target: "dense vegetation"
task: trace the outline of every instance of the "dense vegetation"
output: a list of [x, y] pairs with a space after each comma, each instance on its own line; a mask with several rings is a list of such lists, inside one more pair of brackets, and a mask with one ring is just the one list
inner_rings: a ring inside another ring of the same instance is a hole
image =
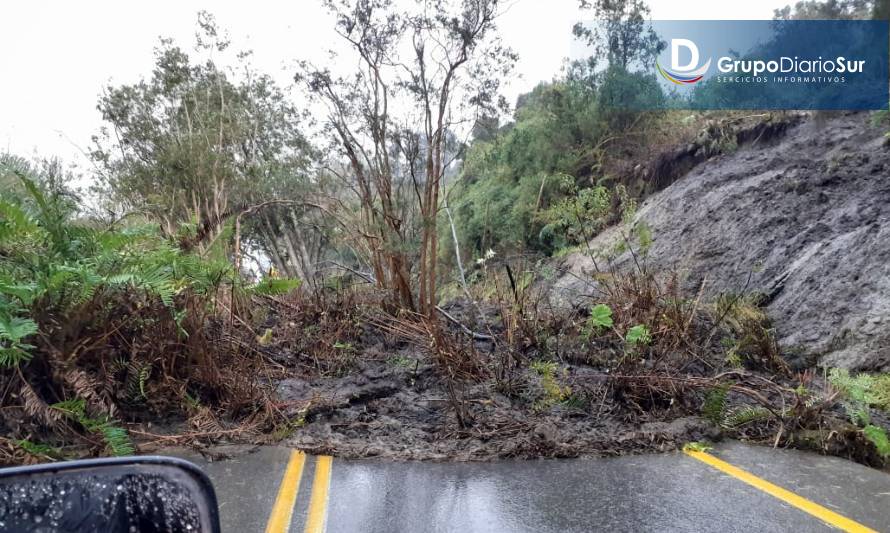
[[[50, 164], [40, 171], [22, 161], [6, 157], [0, 170], [7, 194], [0, 203], [0, 256], [0, 340], [4, 344], [0, 356], [7, 399], [24, 416], [4, 417], [7, 433], [30, 437], [42, 425], [64, 434], [86, 430], [85, 439], [118, 454], [133, 451], [128, 439], [115, 420], [122, 415], [132, 419], [150, 420], [184, 410], [202, 424], [213, 423], [217, 406], [236, 416], [256, 415], [263, 398], [256, 384], [241, 380], [238, 373], [251, 362], [238, 350], [221, 343], [226, 326], [218, 310], [235, 307], [252, 294], [268, 294], [293, 288], [296, 283], [279, 279], [250, 286], [236, 274], [222, 247], [209, 248], [200, 255], [183, 250], [178, 241], [163, 237], [157, 224], [132, 222], [124, 227], [98, 225], [79, 217], [79, 199], [67, 188], [58, 165]], [[27, 451], [37, 449], [27, 437], [13, 443]]]
[[[297, 108], [289, 92], [250, 65], [250, 53], [237, 53], [228, 68], [218, 58], [232, 55], [231, 44], [207, 13], [199, 15], [199, 38], [193, 54], [162, 40], [151, 75], [136, 84], [108, 87], [97, 105], [107, 125], [94, 136], [92, 190], [75, 191], [72, 177], [58, 161], [32, 163], [8, 154], [0, 158], [0, 420], [3, 461], [54, 459], [73, 453], [131, 453], [133, 435], [158, 443], [180, 442], [179, 437], [147, 430], [146, 422], [168, 422], [184, 441], [249, 435], [252, 439], [283, 437], [302, 424], [310, 406], [295, 416], [274, 397], [273, 384], [297, 368], [330, 376], [350, 371], [370, 335], [412, 343], [431, 355], [460, 428], [470, 425], [471, 410], [455, 382], [485, 383], [538, 413], [558, 406], [587, 409], [596, 395], [622, 405], [615, 412], [702, 412], [722, 427], [768, 435], [790, 422], [805, 430], [825, 422], [823, 410], [842, 392], [853, 424], [837, 430], [869, 438], [882, 458], [890, 454], [884, 432], [867, 414], [888, 407], [886, 379], [832, 374], [828, 388], [817, 390], [812, 375], [796, 379], [781, 358], [765, 316], [743, 295], [708, 307], [678, 292], [673, 274], [646, 270], [647, 229], [637, 226], [624, 244], [642, 259], [633, 273], [597, 272], [601, 293], [589, 307], [564, 316], [545, 310], [528, 257], [539, 259], [582, 246], [609, 224], [630, 219], [639, 200], [671, 179], [672, 149], [692, 145], [701, 158], [736, 148], [736, 129], [746, 115], [639, 110], [671, 99], [642, 67], [665, 46], [646, 29], [649, 10], [641, 0], [580, 2], [606, 24], [596, 31], [578, 27], [574, 34], [596, 50], [591, 59], [570, 64], [561, 76], [520, 97], [509, 121], [499, 87], [517, 59], [497, 34], [498, 0], [461, 0], [401, 14], [388, 0], [326, 1], [356, 70], [344, 73], [303, 62], [294, 72], [298, 87], [324, 115]], [[883, 1], [803, 1], [777, 17], [849, 17], [883, 13]], [[566, 361], [600, 370], [605, 384], [586, 392], [563, 385], [557, 364]], [[769, 402], [743, 381], [739, 369], [772, 373]], [[457, 318], [441, 306], [457, 294], [468, 310]], [[473, 342], [490, 342], [491, 357], [482, 356]], [[795, 406], [779, 413], [775, 398]], [[721, 334], [734, 355], [718, 346]], [[720, 374], [706, 374], [696, 360]]]

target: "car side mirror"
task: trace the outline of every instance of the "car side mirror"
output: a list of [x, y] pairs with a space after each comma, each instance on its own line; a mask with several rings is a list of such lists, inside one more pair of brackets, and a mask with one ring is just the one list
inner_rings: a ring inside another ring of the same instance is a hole
[[211, 483], [204, 472], [190, 462], [172, 457], [146, 456], [84, 460], [0, 469], [0, 531], [47, 532], [59, 531], [72, 532], [179, 532], [218, 533], [220, 529], [216, 496]]

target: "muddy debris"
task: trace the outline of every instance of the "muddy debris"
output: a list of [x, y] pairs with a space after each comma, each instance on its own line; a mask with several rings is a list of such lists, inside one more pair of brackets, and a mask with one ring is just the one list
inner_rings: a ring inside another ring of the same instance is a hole
[[433, 370], [429, 364], [415, 372], [389, 367], [385, 362], [363, 363], [359, 374], [343, 378], [325, 378], [309, 383], [303, 380], [286, 380], [280, 384], [279, 391], [285, 403], [293, 405], [292, 414], [303, 417], [304, 423], [288, 440], [288, 444], [312, 453], [329, 454], [347, 458], [380, 457], [395, 459], [449, 460], [468, 461], [507, 458], [574, 457], [615, 455], [632, 452], [673, 450], [687, 442], [719, 438], [719, 432], [706, 420], [696, 417], [680, 417], [672, 420], [629, 424], [610, 418], [597, 419], [577, 409], [558, 409], [548, 413], [541, 413], [497, 393], [487, 395], [484, 387], [478, 386], [468, 392], [464, 399], [472, 420], [472, 427], [459, 428], [443, 385], [432, 378]]

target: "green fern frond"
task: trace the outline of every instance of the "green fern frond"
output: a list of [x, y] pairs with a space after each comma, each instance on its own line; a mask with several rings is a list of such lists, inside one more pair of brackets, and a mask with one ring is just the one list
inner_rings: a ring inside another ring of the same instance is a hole
[[890, 441], [885, 430], [880, 427], [872, 425], [867, 425], [863, 430], [864, 434], [868, 440], [874, 444], [875, 448], [882, 458], [886, 458], [890, 457]]
[[879, 404], [881, 400], [874, 393], [876, 378], [871, 375], [863, 373], [852, 376], [847, 369], [834, 368], [829, 371], [828, 380], [832, 386], [842, 393], [844, 399], [841, 403], [845, 409], [852, 423], [862, 426], [868, 426], [871, 422], [870, 406]]
[[869, 393], [874, 384], [874, 380], [873, 376], [863, 373], [857, 374], [854, 378], [849, 372], [849, 370], [841, 368], [832, 368], [829, 372], [829, 383], [843, 393], [853, 401], [868, 401]]
[[117, 456], [124, 456], [133, 455], [135, 451], [128, 434], [124, 429], [105, 422], [98, 427], [98, 432], [102, 437], [112, 455]]
[[726, 416], [723, 422], [723, 426], [729, 428], [736, 428], [743, 425], [763, 420], [769, 419], [772, 415], [766, 408], [761, 407], [745, 406], [730, 413]]
[[86, 404], [84, 399], [69, 399], [51, 405], [50, 408], [60, 411], [64, 414], [75, 418], [84, 416]]
[[711, 389], [706, 395], [702, 410], [702, 415], [716, 425], [722, 425], [726, 414], [727, 398], [729, 387], [725, 385]]
[[38, 285], [32, 282], [28, 283], [12, 283], [4, 281], [0, 281], [0, 294], [13, 297], [19, 299], [23, 305], [29, 305], [33, 302], [38, 290]]
[[0, 314], [0, 368], [13, 368], [28, 360], [32, 357], [31, 350], [35, 347], [23, 341], [26, 337], [36, 334], [39, 329], [37, 324], [29, 318], [25, 318]]
[[32, 355], [29, 350], [34, 346], [26, 345], [24, 346], [0, 348], [0, 368], [13, 368], [31, 359]]
[[78, 398], [52, 404], [51, 408], [56, 409], [75, 421], [88, 431], [100, 436], [106, 445], [109, 452], [114, 456], [132, 455], [135, 451], [126, 430], [115, 425], [110, 418], [95, 419], [86, 415], [86, 407], [85, 400]]
[[60, 450], [49, 445], [37, 443], [26, 439], [13, 440], [14, 445], [20, 448], [30, 455], [38, 457], [43, 457], [52, 460], [62, 459], [63, 455]]
[[20, 342], [26, 337], [37, 333], [39, 329], [37, 324], [32, 320], [28, 318], [12, 317], [6, 317], [0, 316], [0, 340], [7, 340], [11, 342]]
[[35, 218], [20, 206], [12, 202], [0, 199], [0, 239], [8, 239], [20, 235], [35, 234], [40, 232], [40, 227]]
[[146, 398], [146, 390], [145, 388], [151, 373], [151, 363], [132, 361], [126, 365], [127, 372], [124, 387], [126, 392], [127, 398], [133, 401], [141, 400]]

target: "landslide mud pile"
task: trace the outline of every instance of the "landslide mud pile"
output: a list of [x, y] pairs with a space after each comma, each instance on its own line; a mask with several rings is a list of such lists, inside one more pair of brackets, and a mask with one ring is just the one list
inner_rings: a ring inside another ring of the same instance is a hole
[[[654, 239], [645, 261], [654, 270], [680, 270], [686, 292], [713, 298], [722, 294], [757, 293], [774, 324], [786, 358], [798, 369], [816, 364], [862, 370], [890, 370], [890, 194], [890, 152], [885, 135], [888, 127], [876, 125], [872, 114], [858, 113], [811, 117], [791, 126], [783, 135], [765, 142], [753, 142], [732, 153], [708, 160], [644, 202], [631, 225], [647, 224]], [[579, 301], [579, 295], [590, 292], [583, 281], [592, 269], [592, 260], [580, 252], [565, 259], [566, 274], [556, 281], [554, 294], [562, 303]], [[593, 240], [591, 247], [607, 257], [631, 230], [630, 226], [610, 229]], [[612, 259], [617, 268], [630, 268], [634, 259], [626, 251]]]

